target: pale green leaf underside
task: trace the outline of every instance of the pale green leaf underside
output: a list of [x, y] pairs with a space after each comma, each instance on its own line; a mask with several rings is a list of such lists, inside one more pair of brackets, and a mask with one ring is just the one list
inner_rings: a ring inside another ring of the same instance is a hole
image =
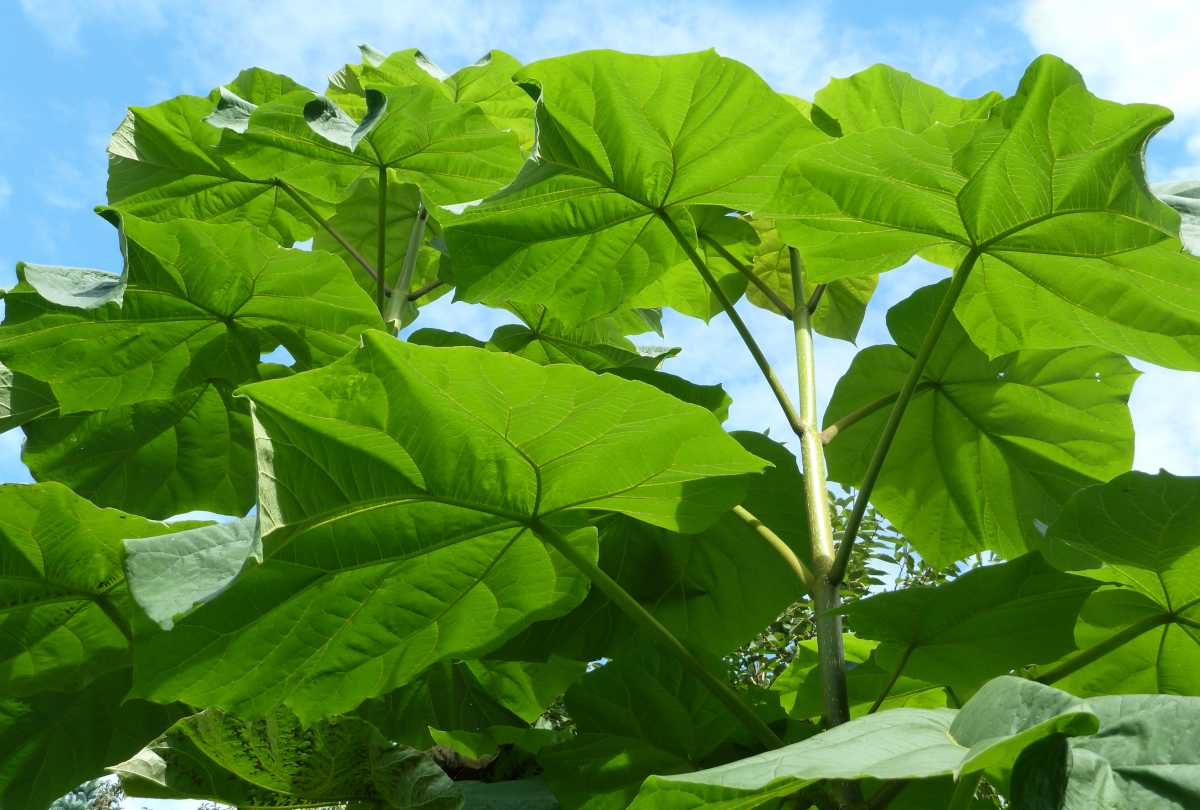
[[[1133, 454], [1133, 426], [1127, 403], [1136, 373], [1125, 358], [1100, 349], [1079, 348], [1062, 351], [1026, 350], [991, 360], [972, 344], [956, 319], [950, 318], [912, 398], [871, 497], [872, 503], [910, 540], [928, 562], [939, 567], [986, 549], [1011, 558], [1040, 545], [1043, 530], [1077, 489], [1112, 478], [1130, 467]], [[836, 387], [824, 417], [827, 426], [857, 411], [884, 401], [885, 405], [837, 433], [827, 449], [832, 479], [852, 486], [862, 480], [895, 398], [907, 376], [948, 281], [919, 290], [888, 313], [888, 325], [898, 346], [872, 346], [860, 352]]]
[[651, 58], [598, 50], [544, 61], [525, 67], [517, 79], [538, 90], [538, 142], [534, 155], [513, 184], [447, 227], [461, 298], [500, 306], [509, 302], [545, 304], [564, 320], [578, 322], [621, 307], [677, 263], [677, 246], [659, 218], [669, 207], [710, 203], [744, 211], [758, 206], [773, 194], [782, 166], [796, 148], [824, 139], [796, 110], [744, 66], [710, 52]]
[[1178, 254], [1178, 215], [1147, 191], [1141, 155], [1148, 138], [1171, 119], [1168, 110], [1147, 105], [1119, 105], [1092, 97], [1073, 68], [1052, 57], [1041, 57], [1029, 67], [1017, 93], [994, 108], [987, 120], [933, 126], [921, 133], [875, 128], [800, 152], [782, 183], [780, 196], [771, 206], [786, 241], [799, 247], [816, 281], [896, 268], [919, 252], [940, 262], [957, 263], [969, 250], [981, 255], [956, 310], [973, 339], [992, 357], [1021, 348], [1053, 349], [1092, 344], [1172, 367], [1200, 369], [1200, 306], [1200, 262]]
[[1092, 810], [1096, 808], [1141, 808], [1145, 810], [1181, 810], [1195, 805], [1200, 798], [1200, 699], [1165, 695], [1130, 695], [1091, 698], [1086, 703], [1100, 719], [1099, 734], [1044, 741], [1030, 749], [1013, 774], [1012, 805], [1062, 810]]
[[1140, 692], [1144, 691], [1200, 696], [1200, 478], [1174, 476], [1162, 470], [1157, 476], [1135, 471], [1077, 493], [1047, 534], [1047, 557], [1061, 567], [1119, 587], [1098, 591], [1084, 608], [1076, 634], [1080, 646], [1090, 646], [1139, 624], [1159, 622], [1122, 646], [1062, 681], [1065, 688], [1087, 695]]
[[[256, 714], [285, 702], [303, 719], [328, 716], [398, 687], [436, 661], [479, 652], [504, 640], [532, 621], [564, 613], [582, 599], [587, 587], [582, 576], [526, 528], [552, 516], [589, 557], [595, 555], [595, 532], [557, 514], [570, 509], [614, 509], [671, 527], [703, 528], [742, 498], [744, 475], [765, 465], [725, 435], [709, 411], [674, 400], [649, 386], [564, 365], [542, 367], [512, 356], [470, 348], [428, 348], [365, 333], [363, 349], [331, 367], [245, 388], [255, 405], [260, 467], [259, 517], [265, 563], [246, 572], [220, 597], [138, 647], [139, 693], [157, 700], [180, 699]], [[254, 600], [254, 615], [239, 612], [242, 599]]]
[[1181, 218], [1180, 237], [1184, 248], [1194, 255], [1200, 256], [1200, 181], [1188, 180], [1155, 183], [1150, 186], [1151, 190], [1164, 202], [1176, 210]]

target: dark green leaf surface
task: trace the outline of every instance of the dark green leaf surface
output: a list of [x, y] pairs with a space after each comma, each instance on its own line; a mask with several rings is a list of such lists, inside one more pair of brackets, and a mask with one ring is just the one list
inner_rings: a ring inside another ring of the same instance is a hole
[[211, 708], [181, 720], [131, 758], [108, 769], [119, 776], [126, 795], [151, 798], [203, 798], [227, 803], [249, 810], [363, 803], [368, 806], [406, 810], [417, 807], [433, 810], [460, 810], [463, 801], [461, 792], [426, 752], [390, 745], [370, 723], [354, 718], [341, 718], [305, 728], [285, 710], [277, 710], [262, 720], [245, 723]]
[[[225, 594], [138, 647], [139, 694], [158, 700], [185, 699], [256, 715], [284, 702], [305, 721], [341, 712], [403, 684], [436, 661], [472, 654], [496, 645], [534, 620], [561, 615], [580, 602], [588, 586], [580, 573], [528, 531], [529, 524], [550, 518], [587, 556], [596, 556], [595, 531], [560, 513], [580, 509], [616, 510], [675, 529], [703, 530], [743, 496], [744, 474], [760, 470], [765, 463], [741, 449], [705, 410], [670, 399], [651, 387], [570, 366], [542, 366], [491, 351], [420, 347], [368, 332], [362, 350], [330, 367], [246, 388], [255, 405], [260, 461], [259, 517], [265, 563], [244, 573]], [[249, 615], [240, 608], [247, 598], [257, 606]]]
[[780, 196], [770, 207], [786, 240], [799, 247], [816, 282], [899, 267], [916, 253], [953, 266], [969, 253], [980, 256], [955, 310], [972, 338], [990, 357], [1020, 349], [1055, 349], [1090, 344], [1176, 368], [1200, 369], [1200, 262], [1179, 252], [1178, 215], [1148, 192], [1141, 155], [1148, 138], [1171, 119], [1166, 109], [1149, 105], [1120, 105], [1098, 99], [1087, 91], [1078, 73], [1058, 59], [1044, 55], [1029, 67], [1016, 94], [995, 106], [986, 120], [934, 126], [919, 134], [887, 128], [856, 133], [800, 153], [782, 183]]
[[132, 612], [121, 566], [122, 539], [171, 533], [172, 526], [96, 507], [57, 484], [0, 485], [0, 623], [6, 629], [0, 636], [0, 697], [19, 697], [47, 690], [77, 688], [107, 672], [129, 666], [129, 633]]
[[[1125, 358], [1100, 349], [1082, 348], [1060, 351], [1024, 351], [991, 360], [973, 345], [955, 319], [948, 321], [905, 415], [871, 496], [872, 503], [904, 534], [927, 561], [939, 567], [986, 549], [1011, 558], [1040, 545], [1041, 533], [1075, 491], [1127, 471], [1133, 457], [1133, 426], [1127, 403], [1136, 373]], [[862, 481], [892, 407], [890, 401], [902, 387], [948, 282], [923, 288], [888, 312], [888, 326], [898, 346], [872, 346], [857, 354], [847, 374], [839, 381], [824, 417], [827, 426], [858, 410], [884, 401], [884, 406], [837, 434], [827, 449], [831, 478], [851, 487]]]
[[1091, 734], [1099, 727], [1096, 715], [1084, 702], [1064, 692], [1018, 678], [1004, 677], [991, 681], [959, 711], [948, 709], [898, 709], [861, 717], [803, 741], [776, 750], [695, 773], [649, 778], [632, 807], [642, 810], [697, 806], [685, 802], [688, 797], [703, 799], [706, 805], [755, 809], [822, 779], [919, 779], [984, 771], [1001, 776], [1009, 771], [1024, 748], [1053, 735]]
[[282, 343], [302, 368], [331, 361], [352, 349], [360, 332], [382, 324], [370, 301], [338, 260], [326, 254], [284, 249], [247, 225], [213, 225], [181, 220], [162, 224], [125, 217], [120, 226], [127, 265], [120, 277], [97, 271], [21, 265], [20, 284], [6, 295], [6, 319], [0, 331], [0, 356], [19, 381], [27, 376], [45, 383], [58, 404], [58, 414], [30, 424], [26, 460], [39, 478], [60, 480], [95, 501], [159, 518], [198, 508], [240, 516], [254, 503], [248, 408], [230, 398], [233, 386], [265, 376], [258, 356]]
[[546, 769], [546, 780], [566, 810], [628, 807], [643, 779], [653, 773], [679, 773], [696, 767], [734, 733], [737, 721], [675, 657], [650, 647], [634, 649], [588, 674], [566, 694], [567, 710], [579, 732], [572, 740], [542, 752], [538, 758]]
[[678, 263], [678, 247], [657, 213], [682, 205], [711, 204], [742, 210], [756, 208], [774, 193], [782, 166], [796, 149], [824, 138], [791, 106], [744, 66], [710, 52], [652, 58], [599, 50], [541, 61], [522, 69], [517, 80], [538, 89], [538, 142], [535, 154], [511, 186], [446, 226], [461, 298], [501, 306], [510, 302], [546, 305], [565, 321], [577, 323], [619, 308]]
[[935, 684], [952, 686], [962, 699], [990, 678], [1030, 664], [1051, 661], [1074, 649], [1073, 628], [1082, 603], [1097, 586], [1086, 578], [1065, 574], [1049, 567], [1036, 552], [1006, 563], [973, 570], [945, 586], [917, 587], [875, 595], [845, 608], [856, 634], [882, 642], [876, 651], [877, 663], [891, 673], [903, 662], [903, 674]]
[[558, 810], [560, 805], [543, 780], [537, 778], [503, 782], [488, 783], [468, 781], [458, 782], [466, 801], [464, 806], [465, 810]]
[[[310, 237], [316, 225], [290, 197], [267, 178], [247, 177], [214, 152], [222, 130], [207, 120], [221, 95], [216, 89], [208, 97], [182, 96], [148, 107], [132, 107], [109, 141], [108, 201], [118, 210], [144, 219], [163, 221], [183, 218], [212, 222], [248, 222], [278, 241], [286, 244]], [[228, 87], [250, 106], [271, 102], [287, 93], [303, 89], [286, 77], [252, 68], [240, 74]]]
[[0, 433], [56, 411], [57, 404], [50, 389], [44, 383], [22, 374], [14, 372], [0, 363]]
[[130, 756], [173, 723], [183, 712], [180, 706], [163, 707], [137, 700], [123, 702], [130, 686], [130, 671], [126, 668], [103, 675], [81, 690], [69, 692], [45, 692], [25, 699], [0, 699], [0, 804], [6, 808], [35, 808], [41, 810], [82, 782], [102, 776], [105, 766]]
[[1156, 475], [1130, 471], [1107, 484], [1078, 492], [1048, 532], [1046, 552], [1052, 563], [1113, 585], [1096, 593], [1085, 607], [1076, 635], [1081, 648], [1090, 646], [1141, 624], [1145, 631], [1060, 683], [1062, 687], [1085, 695], [1138, 692], [1200, 695], [1200, 478], [1173, 476], [1164, 471]]

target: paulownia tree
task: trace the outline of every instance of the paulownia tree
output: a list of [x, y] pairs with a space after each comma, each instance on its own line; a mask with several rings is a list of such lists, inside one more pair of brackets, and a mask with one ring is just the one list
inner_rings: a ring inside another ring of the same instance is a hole
[[[777, 94], [746, 66], [709, 52], [660, 57], [589, 51], [522, 66], [500, 51], [445, 77], [413, 49], [385, 56], [368, 49], [319, 95], [283, 76], [252, 68], [213, 92], [131, 109], [110, 142], [107, 218], [125, 257], [121, 274], [21, 263], [0, 330], [0, 429], [22, 428], [34, 486], [0, 486], [0, 807], [36, 810], [107, 768], [131, 796], [205, 799], [245, 808], [335, 806], [386, 808], [965, 808], [980, 805], [980, 780], [1015, 808], [1200, 807], [1200, 479], [1132, 472], [1131, 358], [1200, 371], [1200, 285], [1194, 184], [1148, 189], [1142, 151], [1170, 112], [1097, 99], [1071, 67], [1049, 55], [1032, 62], [1014, 95], [959, 99], [884, 65], [830, 83], [810, 102]], [[660, 330], [661, 309], [731, 320], [794, 436], [726, 430], [727, 394], [660, 370], [674, 350], [642, 352], [630, 337]], [[891, 344], [860, 350], [818, 422], [814, 333], [853, 341], [879, 276], [917, 256], [951, 271], [889, 310]], [[844, 603], [845, 580], [870, 506], [936, 571], [984, 554], [996, 564]], [[812, 608], [815, 639], [788, 641], [792, 662], [770, 682], [731, 681], [722, 661], [799, 602]], [[506, 310], [512, 322], [486, 337], [426, 328], [397, 337], [429, 301], [452, 291], [456, 299]], [[793, 332], [799, 389], [786, 391], [735, 306], [743, 296]], [[828, 480], [855, 494], [835, 532]], [[192, 509], [233, 516], [230, 522], [163, 522]], [[543, 721], [551, 703], [566, 708], [567, 728]]]

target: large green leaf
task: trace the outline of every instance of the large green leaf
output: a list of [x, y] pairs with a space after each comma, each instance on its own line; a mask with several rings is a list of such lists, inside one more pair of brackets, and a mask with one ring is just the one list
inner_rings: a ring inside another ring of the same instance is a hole
[[130, 684], [130, 670], [126, 668], [100, 676], [85, 688], [68, 692], [47, 692], [21, 699], [0, 698], [0, 807], [41, 810], [82, 782], [101, 776], [106, 766], [130, 756], [173, 723], [184, 712], [181, 706], [164, 707], [141, 701], [125, 700]]
[[[722, 656], [750, 639], [785, 608], [805, 595], [802, 585], [776, 552], [738, 517], [729, 514], [703, 533], [683, 535], [624, 517], [611, 517], [600, 523], [600, 566], [690, 648]], [[587, 661], [615, 654], [639, 635], [639, 627], [595, 588], [578, 608], [558, 619], [534, 625], [502, 650], [506, 656], [541, 658], [553, 653]], [[795, 495], [804, 489], [795, 457], [782, 446], [759, 433], [737, 432], [731, 434], [743, 447], [774, 465], [752, 482], [742, 503], [757, 517], [776, 531], [803, 561], [810, 558], [804, 501]]]
[[[958, 322], [951, 318], [924, 370], [870, 498], [872, 502], [933, 566], [941, 566], [986, 549], [1011, 558], [1039, 545], [1045, 528], [1077, 489], [1107, 480], [1130, 468], [1133, 454], [1133, 426], [1127, 403], [1136, 373], [1125, 358], [1094, 347], [1055, 351], [1026, 350], [991, 360], [970, 341]], [[897, 346], [872, 346], [859, 353], [835, 390], [824, 416], [827, 426], [865, 408], [869, 415], [839, 431], [827, 448], [831, 478], [852, 487], [863, 480], [895, 398], [909, 374], [927, 328], [949, 283], [945, 281], [919, 290], [888, 312], [887, 322]]]
[[1004, 778], [1025, 748], [1049, 736], [1091, 734], [1099, 727], [1096, 714], [1082, 701], [1066, 693], [1020, 678], [1002, 677], [991, 681], [959, 711], [948, 709], [898, 709], [861, 717], [798, 743], [749, 758], [694, 773], [649, 778], [632, 807], [643, 810], [692, 806], [679, 802], [688, 796], [702, 798], [707, 802], [730, 801], [729, 808], [758, 808], [823, 779], [919, 779], [984, 771]]
[[619, 810], [628, 806], [643, 779], [653, 773], [681, 773], [698, 767], [733, 734], [738, 723], [723, 705], [675, 657], [652, 647], [634, 648], [588, 674], [566, 694], [566, 708], [579, 733], [569, 741], [539, 753], [539, 760], [545, 768], [545, 778], [566, 810]]
[[[532, 310], [514, 309], [525, 325], [503, 325], [495, 329], [486, 347], [515, 354], [543, 365], [551, 363], [572, 363], [596, 371], [624, 368], [656, 369], [664, 360], [679, 353], [678, 349], [643, 354], [625, 334], [627, 324], [623, 315], [600, 317], [574, 327], [567, 326], [541, 307]], [[643, 323], [639, 328], [646, 332], [650, 325]]]
[[787, 242], [800, 248], [813, 281], [825, 281], [898, 267], [917, 253], [948, 265], [979, 256], [955, 310], [974, 341], [991, 357], [1020, 349], [1057, 349], [1090, 344], [1176, 368], [1200, 369], [1200, 261], [1179, 252], [1177, 214], [1154, 197], [1145, 186], [1142, 153], [1147, 139], [1171, 119], [1168, 110], [1150, 105], [1120, 105], [1091, 96], [1077, 72], [1055, 57], [1043, 56], [1030, 65], [1015, 95], [995, 106], [986, 120], [934, 126], [919, 134], [888, 127], [860, 132], [801, 152], [789, 168], [778, 199], [768, 206]]
[[508, 183], [520, 167], [521, 157], [515, 135], [499, 131], [476, 104], [455, 104], [439, 88], [413, 85], [366, 90], [367, 112], [359, 123], [329, 99], [298, 90], [253, 110], [242, 132], [224, 131], [216, 154], [247, 176], [264, 179], [277, 178], [320, 199], [335, 203], [345, 199], [354, 183], [364, 177], [377, 178], [385, 168], [390, 182], [415, 183], [426, 197], [438, 205], [473, 201], [498, 190]]
[[1184, 810], [1200, 804], [1200, 699], [1160, 695], [1133, 695], [1091, 698], [1087, 703], [1100, 719], [1099, 733], [1091, 736], [1049, 738], [1029, 748], [1016, 765], [1010, 797], [1014, 807], [1027, 807], [1039, 810], [1083, 810], [1133, 808], [1144, 810]]
[[449, 97], [449, 90], [444, 81], [445, 74], [418, 49], [412, 48], [384, 54], [365, 44], [358, 47], [363, 58], [359, 64], [347, 64], [329, 76], [329, 83], [325, 94], [349, 114], [356, 118], [362, 118], [367, 112], [365, 92], [368, 87], [386, 85], [399, 87], [417, 86], [437, 89]]
[[1200, 695], [1200, 478], [1172, 476], [1164, 471], [1156, 475], [1132, 471], [1104, 485], [1084, 489], [1073, 498], [1048, 533], [1046, 554], [1054, 564], [1113, 585], [1096, 593], [1085, 607], [1076, 634], [1080, 647], [1089, 647], [1121, 634], [1126, 643], [1060, 682], [1063, 688], [1085, 695], [1142, 692]]
[[595, 530], [562, 513], [572, 510], [614, 510], [675, 529], [702, 530], [743, 497], [746, 474], [765, 466], [724, 434], [711, 414], [642, 384], [563, 365], [542, 367], [512, 356], [470, 348], [430, 348], [399, 342], [374, 332], [363, 334], [363, 348], [333, 366], [244, 389], [254, 403], [260, 467], [259, 518], [265, 564], [247, 570], [223, 595], [137, 647], [138, 694], [160, 701], [180, 699], [256, 715], [284, 702], [305, 721], [342, 712], [405, 683], [436, 661], [471, 655], [498, 644], [533, 621], [560, 615], [579, 603], [588, 587], [582, 575], [529, 531], [538, 521], [555, 521], [584, 555], [596, 556]]
[[[827, 132], [838, 137], [884, 127], [899, 128], [911, 133], [919, 133], [938, 123], [950, 125], [984, 117], [1002, 97], [994, 91], [976, 99], [957, 98], [886, 65], [876, 65], [846, 78], [835, 78], [815, 95], [810, 118]], [[828, 284], [812, 316], [813, 329], [830, 337], [853, 341], [861, 325], [868, 302], [877, 284], [877, 275], [873, 273], [836, 280]], [[793, 308], [788, 249], [771, 218], [755, 218], [752, 223], [762, 238], [753, 260], [753, 271], [789, 308]], [[752, 286], [746, 291], [752, 303], [772, 311], [778, 310], [763, 292]]]
[[[342, 264], [327, 254], [285, 249], [247, 225], [213, 225], [181, 220], [160, 224], [125, 216], [119, 223], [126, 264], [121, 277], [90, 270], [20, 265], [20, 284], [6, 294], [6, 318], [0, 332], [0, 357], [18, 381], [27, 376], [45, 384], [59, 407], [28, 425], [27, 461], [37, 477], [61, 481], [95, 501], [159, 518], [198, 508], [240, 516], [253, 504], [253, 464], [247, 407], [231, 398], [233, 387], [276, 373], [259, 364], [259, 355], [283, 344], [303, 368], [333, 360], [350, 350], [363, 330], [383, 325], [368, 296], [358, 288]], [[24, 407], [24, 417], [39, 417], [40, 408]]]
[[1031, 664], [1049, 662], [1074, 649], [1073, 630], [1081, 605], [1098, 584], [1086, 578], [1055, 571], [1036, 552], [1009, 562], [973, 570], [950, 583], [936, 587], [914, 587], [872, 596], [844, 608], [857, 635], [882, 642], [874, 654], [879, 667], [931, 683], [953, 687], [961, 700], [987, 679]]
[[[180, 96], [150, 107], [132, 107], [109, 141], [108, 201], [117, 209], [140, 218], [161, 221], [183, 218], [212, 222], [248, 222], [284, 244], [310, 237], [316, 225], [292, 199], [267, 177], [247, 177], [214, 152], [222, 131], [207, 120], [221, 96], [215, 89], [208, 97]], [[228, 87], [251, 106], [270, 102], [302, 88], [286, 77], [252, 68], [239, 75]]]
[[509, 187], [447, 225], [447, 240], [454, 258], [460, 298], [503, 306], [510, 302], [545, 305], [563, 320], [576, 323], [619, 308], [677, 263], [678, 246], [660, 217], [670, 208], [707, 203], [745, 211], [759, 206], [774, 193], [782, 167], [795, 150], [825, 137], [745, 66], [708, 52], [654, 58], [597, 50], [538, 62], [519, 72], [518, 80], [538, 93], [538, 140], [533, 158]]
[[0, 697], [19, 697], [42, 691], [76, 688], [107, 672], [128, 666], [131, 608], [121, 565], [122, 539], [167, 534], [172, 527], [92, 505], [57, 483], [32, 485], [0, 485], [0, 626]]
[[261, 720], [246, 723], [211, 708], [181, 720], [129, 759], [108, 769], [119, 776], [127, 796], [174, 799], [201, 798], [223, 802], [248, 810], [362, 803], [366, 806], [402, 810], [418, 807], [430, 810], [459, 810], [463, 803], [462, 793], [426, 752], [391, 745], [372, 725], [358, 718], [338, 718], [305, 728], [287, 710], [277, 710]]

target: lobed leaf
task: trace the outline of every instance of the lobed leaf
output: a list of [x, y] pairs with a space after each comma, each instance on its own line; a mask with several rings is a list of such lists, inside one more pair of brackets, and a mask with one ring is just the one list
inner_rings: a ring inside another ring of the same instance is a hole
[[[530, 533], [529, 526], [553, 520], [587, 556], [595, 556], [595, 530], [563, 512], [611, 509], [676, 529], [702, 530], [741, 498], [745, 475], [765, 466], [724, 434], [708, 411], [676, 401], [648, 386], [563, 365], [541, 367], [518, 358], [476, 349], [434, 349], [364, 333], [362, 349], [330, 367], [245, 388], [254, 405], [260, 469], [259, 522], [265, 563], [242, 574], [223, 596], [176, 623], [175, 630], [147, 638], [137, 649], [138, 694], [159, 701], [180, 699], [256, 716], [284, 703], [306, 722], [347, 710], [403, 684], [437, 661], [472, 655], [497, 645], [531, 622], [565, 613], [583, 598], [587, 585], [582, 575]], [[241, 610], [246, 599], [257, 605], [251, 614]]]
[[[662, 219], [668, 210], [706, 203], [744, 210], [757, 207], [773, 194], [782, 166], [794, 150], [824, 137], [745, 66], [709, 52], [654, 58], [598, 50], [543, 61], [523, 68], [517, 79], [539, 95], [536, 117], [539, 138], [533, 156], [510, 186], [447, 224], [446, 238], [453, 256], [461, 299], [501, 306], [513, 303], [545, 305], [570, 324], [618, 309], [678, 263], [678, 247]], [[671, 214], [686, 223], [681, 211]], [[643, 306], [662, 302], [641, 300]]]
[[1056, 57], [1042, 56], [1030, 65], [1016, 94], [995, 106], [987, 119], [932, 127], [919, 134], [888, 128], [858, 132], [799, 153], [787, 173], [776, 201], [769, 206], [786, 240], [800, 248], [814, 281], [823, 281], [895, 268], [917, 254], [950, 265], [978, 257], [955, 310], [973, 340], [991, 357], [1022, 349], [1057, 349], [1089, 344], [1175, 368], [1200, 369], [1200, 348], [1195, 340], [1200, 313], [1194, 305], [1200, 285], [1200, 262], [1179, 252], [1177, 215], [1147, 191], [1141, 154], [1148, 138], [1171, 119], [1168, 110], [1148, 105], [1121, 105], [1098, 99], [1087, 91], [1078, 73]]
[[[950, 319], [923, 373], [871, 495], [871, 501], [932, 565], [940, 567], [985, 549], [1010, 558], [1041, 545], [1042, 531], [1077, 490], [1111, 478], [1130, 468], [1133, 454], [1133, 426], [1127, 403], [1137, 373], [1125, 358], [1093, 347], [1054, 351], [1025, 350], [991, 360], [973, 344], [957, 321]], [[908, 375], [948, 281], [920, 289], [888, 312], [888, 327], [898, 345], [869, 347], [858, 354], [836, 387], [825, 415], [826, 427], [849, 421], [833, 438], [827, 449], [831, 478], [848, 485], [862, 481], [894, 401]]]

